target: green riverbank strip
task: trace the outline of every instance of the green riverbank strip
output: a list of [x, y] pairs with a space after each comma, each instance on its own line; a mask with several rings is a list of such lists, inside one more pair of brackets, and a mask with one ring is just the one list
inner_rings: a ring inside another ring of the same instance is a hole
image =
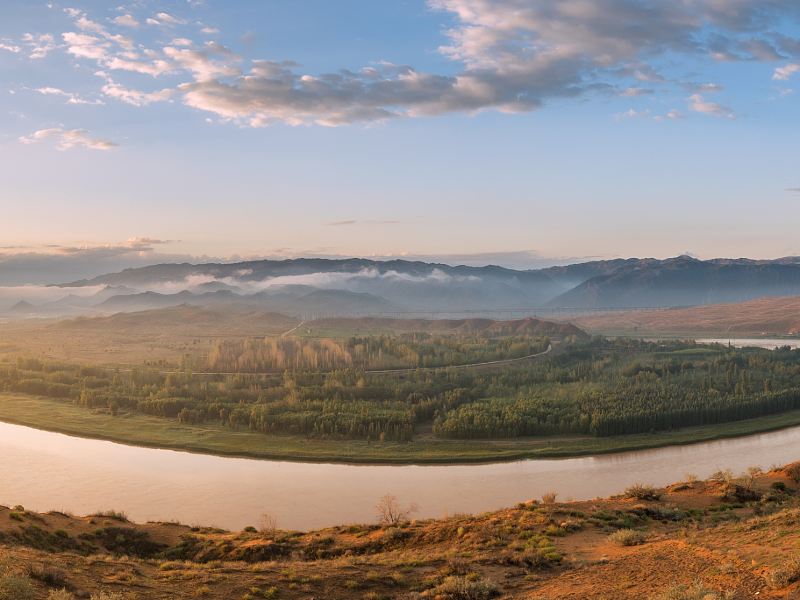
[[357, 440], [321, 440], [232, 430], [220, 427], [183, 425], [168, 419], [138, 415], [113, 416], [94, 412], [65, 403], [37, 397], [3, 393], [0, 397], [0, 421], [80, 437], [105, 440], [146, 447], [179, 450], [217, 455], [279, 460], [365, 464], [450, 464], [504, 461], [531, 458], [563, 458], [653, 448], [735, 437], [800, 425], [800, 410], [749, 420], [657, 433], [604, 438], [528, 438], [508, 440], [441, 440], [425, 438], [405, 443], [394, 442], [374, 443]]

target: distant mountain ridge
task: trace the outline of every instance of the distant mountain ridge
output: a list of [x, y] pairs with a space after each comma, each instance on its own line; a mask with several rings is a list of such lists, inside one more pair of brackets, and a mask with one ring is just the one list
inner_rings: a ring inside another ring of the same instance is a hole
[[[401, 260], [380, 261], [362, 258], [262, 260], [231, 263], [163, 264], [125, 270], [83, 280], [52, 286], [64, 290], [65, 298], [43, 304], [22, 296], [13, 300], [34, 304], [25, 308], [43, 315], [140, 310], [168, 307], [186, 303], [201, 306], [237, 305], [298, 316], [353, 315], [433, 311], [438, 313], [500, 310], [521, 308], [593, 310], [611, 308], [659, 308], [739, 302], [765, 297], [800, 295], [800, 257], [761, 260], [738, 258], [700, 260], [686, 255], [667, 259], [635, 258], [592, 261], [534, 270], [517, 270], [494, 265], [480, 267]], [[91, 296], [74, 296], [79, 288], [102, 288]]]
[[743, 259], [717, 259], [705, 261], [686, 256], [663, 260], [647, 259], [625, 263], [609, 273], [592, 277], [548, 302], [548, 306], [582, 308], [671, 307], [740, 302], [762, 297], [800, 295], [800, 262], [791, 258], [766, 261]]

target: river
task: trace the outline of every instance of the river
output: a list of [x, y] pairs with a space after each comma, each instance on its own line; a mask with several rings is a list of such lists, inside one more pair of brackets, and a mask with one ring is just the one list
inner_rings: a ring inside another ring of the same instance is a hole
[[340, 524], [374, 522], [376, 502], [385, 494], [395, 495], [403, 504], [418, 504], [417, 518], [481, 512], [505, 507], [555, 490], [561, 499], [590, 499], [620, 492], [633, 483], [662, 485], [679, 480], [688, 472], [704, 478], [722, 467], [738, 472], [755, 465], [766, 468], [800, 459], [800, 427], [726, 440], [582, 458], [521, 461], [475, 465], [400, 466], [364, 466], [302, 463], [232, 458], [129, 446], [110, 442], [73, 437], [0, 422], [0, 504], [21, 505], [37, 511], [60, 510], [82, 515], [108, 509], [125, 511], [134, 521], [177, 520], [190, 525], [201, 524], [233, 529], [256, 524], [265, 512], [275, 517], [281, 529], [310, 529]]

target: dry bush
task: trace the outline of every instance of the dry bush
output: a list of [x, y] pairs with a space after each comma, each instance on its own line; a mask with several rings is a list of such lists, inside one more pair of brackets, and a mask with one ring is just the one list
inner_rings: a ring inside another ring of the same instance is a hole
[[709, 480], [714, 482], [721, 483], [729, 483], [733, 481], [734, 477], [733, 473], [729, 468], [724, 470], [719, 470], [713, 473], [709, 478]]
[[649, 600], [725, 600], [729, 597], [727, 594], [723, 595], [718, 592], [708, 588], [701, 583], [697, 583], [691, 586], [683, 585], [677, 585], [670, 588], [665, 592], [649, 597]]
[[795, 582], [800, 581], [800, 556], [794, 556], [789, 558], [778, 567], [772, 570], [766, 579], [771, 587], [777, 589], [785, 587]]
[[401, 506], [396, 496], [386, 494], [381, 498], [376, 506], [377, 516], [380, 523], [384, 525], [396, 526], [409, 520], [410, 514], [419, 510], [415, 503], [405, 507]]
[[654, 501], [660, 499], [660, 493], [652, 486], [637, 483], [627, 488], [624, 493], [624, 497], [647, 501]]
[[112, 509], [112, 510], [99, 511], [89, 516], [100, 518], [106, 518], [115, 520], [123, 522], [129, 522], [128, 515], [123, 511], [117, 511]]
[[0, 600], [32, 600], [35, 596], [35, 591], [30, 578], [19, 572], [17, 568], [14, 568], [14, 563], [9, 559], [4, 556], [0, 558]]
[[796, 483], [800, 483], [800, 462], [796, 462], [786, 466], [784, 470], [787, 476]]
[[435, 597], [444, 600], [487, 600], [499, 595], [499, 588], [492, 582], [483, 580], [479, 581], [472, 581], [465, 577], [456, 577], [452, 576], [446, 578], [442, 583], [433, 590]]
[[760, 467], [756, 466], [751, 466], [742, 474], [741, 479], [745, 488], [749, 490], [752, 489], [758, 476], [762, 475], [763, 471]]
[[70, 592], [65, 589], [58, 590], [50, 590], [47, 597], [47, 600], [74, 600], [75, 596]]
[[123, 594], [116, 592], [112, 592], [102, 591], [91, 595], [90, 600], [126, 600], [126, 598]]
[[632, 546], [644, 544], [646, 540], [645, 534], [639, 531], [631, 529], [621, 529], [608, 536], [609, 541], [621, 546]]
[[30, 579], [20, 575], [6, 574], [0, 576], [0, 600], [33, 600], [35, 596], [34, 589]]
[[551, 505], [555, 503], [557, 498], [557, 493], [552, 491], [542, 495], [542, 503], [546, 505]]
[[274, 536], [277, 531], [277, 518], [273, 515], [269, 513], [263, 513], [259, 520], [258, 530], [262, 535], [269, 536]]

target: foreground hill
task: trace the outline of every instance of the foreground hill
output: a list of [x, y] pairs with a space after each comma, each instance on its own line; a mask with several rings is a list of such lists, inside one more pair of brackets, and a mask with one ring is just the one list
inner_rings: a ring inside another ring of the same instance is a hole
[[[636, 485], [617, 498], [557, 504], [554, 495], [483, 515], [408, 522], [406, 512], [389, 496], [381, 504], [381, 525], [349, 525], [304, 533], [280, 531], [268, 517], [256, 528], [235, 532], [169, 523], [134, 524], [113, 511], [81, 518], [58, 512], [39, 514], [20, 507], [0, 509], [0, 593], [13, 600], [96, 598], [171, 600], [178, 598], [395, 599], [483, 600], [491, 598], [582, 600], [722, 600], [734, 598], [794, 598], [800, 591], [800, 542], [798, 496], [799, 464], [764, 474], [754, 469], [739, 478], [722, 471], [705, 483], [690, 479], [661, 490]], [[387, 515], [386, 507], [398, 509], [395, 516]]]
[[800, 335], [800, 296], [788, 297], [765, 298], [739, 303], [723, 304], [677, 309], [619, 312], [574, 317], [571, 321], [592, 332], [637, 335], [671, 334], [676, 335], [702, 334], [737, 335]]

